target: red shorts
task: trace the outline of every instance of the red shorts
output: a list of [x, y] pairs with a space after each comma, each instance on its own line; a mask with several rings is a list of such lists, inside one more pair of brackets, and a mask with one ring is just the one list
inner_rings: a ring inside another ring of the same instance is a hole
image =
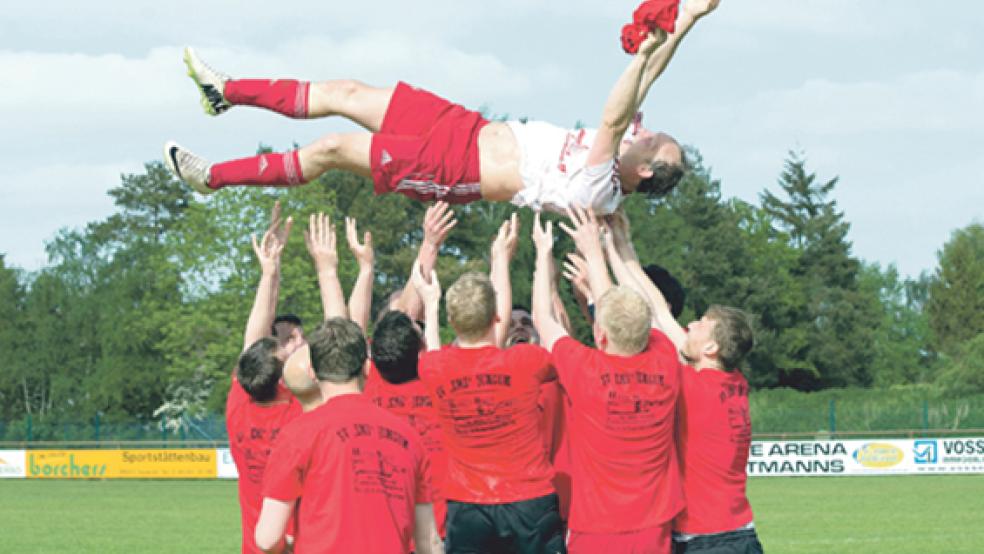
[[479, 131], [489, 122], [479, 113], [449, 102], [431, 93], [400, 82], [396, 86], [379, 131], [372, 136], [370, 161], [375, 193], [397, 192], [421, 201], [442, 200], [451, 203], [465, 203], [481, 199], [480, 188], [480, 168], [478, 144]]
[[646, 529], [624, 533], [582, 533], [571, 531], [569, 536], [567, 545], [569, 554], [582, 554], [604, 552], [623, 554], [670, 554], [672, 546], [671, 541], [672, 522], [664, 525]]

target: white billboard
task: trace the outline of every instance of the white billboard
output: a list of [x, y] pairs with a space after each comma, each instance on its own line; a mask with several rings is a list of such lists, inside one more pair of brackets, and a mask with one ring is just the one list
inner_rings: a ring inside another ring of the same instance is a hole
[[753, 441], [747, 466], [748, 476], [805, 476], [872, 475], [949, 473], [984, 473], [984, 438], [931, 438], [927, 439], [890, 439], [791, 441]]

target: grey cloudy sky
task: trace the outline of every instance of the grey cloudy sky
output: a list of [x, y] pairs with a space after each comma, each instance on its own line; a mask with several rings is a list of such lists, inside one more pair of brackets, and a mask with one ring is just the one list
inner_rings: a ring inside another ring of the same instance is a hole
[[[32, 270], [45, 265], [44, 243], [63, 227], [78, 227], [111, 214], [114, 206], [105, 192], [119, 183], [119, 174], [140, 171], [144, 162], [159, 159], [162, 143], [171, 137], [214, 160], [250, 154], [261, 142], [281, 149], [351, 125], [332, 120], [296, 121], [245, 108], [211, 119], [201, 114], [195, 89], [184, 73], [179, 50], [190, 43], [213, 65], [239, 77], [358, 78], [377, 85], [404, 79], [472, 107], [566, 124], [595, 124], [608, 90], [629, 59], [619, 48], [618, 33], [636, 5], [633, 1], [476, 0], [247, 2], [243, 1], [81, 2], [43, 1], [6, 6], [0, 15], [0, 247], [9, 264]], [[667, 131], [699, 149], [727, 195], [755, 202], [764, 187], [774, 188], [788, 150], [802, 151], [822, 179], [841, 176], [834, 197], [850, 222], [854, 253], [867, 260], [894, 264], [910, 276], [936, 266], [936, 252], [954, 230], [984, 217], [984, 4], [968, 0], [931, 4], [906, 0], [724, 0], [719, 10], [698, 24], [644, 104], [647, 125]]]

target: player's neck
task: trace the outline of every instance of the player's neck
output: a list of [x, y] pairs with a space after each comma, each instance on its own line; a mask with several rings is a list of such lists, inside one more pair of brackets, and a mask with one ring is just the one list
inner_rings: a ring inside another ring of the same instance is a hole
[[606, 342], [608, 343], [603, 344], [602, 352], [606, 354], [614, 356], [629, 357], [634, 356], [640, 353], [640, 351], [630, 352], [626, 350], [620, 348], [610, 342]]
[[300, 404], [303, 412], [308, 412], [318, 407], [323, 404], [324, 400], [320, 387], [310, 391], [306, 391], [301, 393], [295, 393], [295, 397]]
[[624, 161], [620, 160], [618, 167], [619, 179], [623, 193], [628, 194], [635, 192], [641, 181], [641, 177], [636, 172], [632, 170], [633, 165], [627, 160]]
[[326, 402], [332, 398], [350, 394], [362, 394], [363, 384], [360, 379], [354, 379], [345, 383], [334, 383], [327, 381], [320, 381], [319, 386], [321, 391], [322, 403]]
[[706, 370], [723, 372], [725, 371], [715, 359], [709, 358], [705, 356], [701, 356], [699, 360], [694, 364], [694, 368], [698, 371], [702, 371]]
[[487, 347], [496, 345], [494, 334], [494, 328], [490, 328], [484, 335], [477, 339], [468, 340], [461, 337], [457, 337], [456, 343], [459, 348], [472, 349]]

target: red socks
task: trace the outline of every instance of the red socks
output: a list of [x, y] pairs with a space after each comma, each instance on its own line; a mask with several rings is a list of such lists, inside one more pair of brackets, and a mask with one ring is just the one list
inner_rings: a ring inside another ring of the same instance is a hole
[[208, 182], [208, 187], [216, 189], [231, 185], [276, 186], [294, 186], [304, 183], [297, 149], [284, 153], [268, 153], [246, 158], [219, 163], [212, 165]]
[[309, 82], [286, 79], [281, 80], [247, 79], [226, 81], [222, 96], [233, 105], [249, 105], [268, 109], [279, 113], [288, 117], [302, 119], [308, 116], [308, 91], [310, 86]]

